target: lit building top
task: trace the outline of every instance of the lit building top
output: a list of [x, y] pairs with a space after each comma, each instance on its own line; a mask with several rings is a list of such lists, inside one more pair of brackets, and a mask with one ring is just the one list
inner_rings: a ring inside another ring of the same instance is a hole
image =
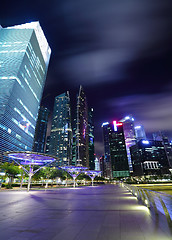
[[11, 26], [12, 27], [7, 27], [7, 29], [34, 29], [35, 31], [36, 37], [37, 37], [40, 48], [45, 62], [47, 67], [47, 64], [48, 66], [50, 56], [51, 54], [51, 50], [46, 39], [41, 27], [38, 21], [34, 22], [32, 22], [19, 25]]

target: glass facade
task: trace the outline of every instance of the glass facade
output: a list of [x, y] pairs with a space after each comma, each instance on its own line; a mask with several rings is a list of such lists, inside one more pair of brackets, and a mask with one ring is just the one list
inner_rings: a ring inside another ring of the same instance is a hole
[[89, 108], [88, 116], [88, 120], [89, 136], [89, 169], [91, 170], [95, 170], [95, 157], [94, 152], [95, 154], [94, 149], [94, 131], [93, 116], [93, 108], [91, 108], [90, 110]]
[[167, 153], [164, 146], [162, 141], [150, 140], [141, 140], [138, 142], [130, 148], [131, 150], [131, 154], [133, 165], [134, 175], [143, 175], [162, 174], [169, 173], [169, 169], [170, 167], [168, 159]]
[[146, 139], [146, 135], [145, 130], [143, 125], [137, 125], [139, 126], [135, 126], [135, 128], [136, 140], [139, 141], [143, 139]]
[[85, 93], [82, 86], [80, 86], [79, 93], [77, 100], [77, 109], [76, 128], [76, 165], [80, 165], [85, 167], [89, 167], [89, 140], [88, 117], [88, 109], [86, 97]]
[[105, 162], [107, 166], [107, 162], [106, 157], [108, 160], [108, 167], [111, 169], [106, 169], [109, 171], [105, 174], [108, 174], [108, 177], [126, 177], [130, 175], [126, 148], [123, 128], [123, 124], [122, 123], [118, 123], [115, 121], [112, 123], [108, 124], [108, 123], [103, 125], [104, 144], [105, 148]]
[[60, 159], [53, 163], [59, 166], [66, 166], [70, 164], [71, 163], [72, 155], [72, 138], [71, 117], [71, 112], [70, 101], [69, 92], [66, 92], [56, 97], [55, 100], [53, 115], [52, 125], [51, 130], [49, 148], [49, 154], [55, 156]]
[[48, 120], [50, 112], [48, 109], [42, 106], [41, 106], [39, 110], [39, 112], [36, 127], [34, 139], [33, 151], [36, 152], [44, 153], [45, 151], [45, 146], [46, 138], [47, 128]]
[[12, 27], [2, 28], [0, 30], [0, 157], [3, 161], [3, 152], [8, 151], [21, 151], [23, 150], [28, 151], [32, 150], [34, 135], [38, 112], [43, 90], [51, 51], [48, 45], [47, 41], [39, 24], [39, 22], [34, 22]]
[[123, 119], [119, 121], [123, 123], [124, 137], [125, 135], [125, 141], [127, 153], [128, 162], [129, 166], [130, 172], [133, 172], [132, 160], [131, 159], [130, 147], [136, 144], [136, 139], [134, 125], [134, 118], [130, 115], [128, 116], [127, 116]]

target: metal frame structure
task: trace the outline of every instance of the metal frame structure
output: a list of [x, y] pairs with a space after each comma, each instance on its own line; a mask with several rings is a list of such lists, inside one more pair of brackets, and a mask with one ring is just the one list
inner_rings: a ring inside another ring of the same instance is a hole
[[75, 189], [76, 185], [76, 181], [75, 181], [77, 177], [78, 176], [82, 173], [86, 172], [84, 171], [87, 170], [87, 167], [77, 166], [64, 166], [60, 168], [62, 169], [69, 173], [69, 175], [73, 178], [74, 184], [73, 186]]
[[89, 176], [90, 177], [92, 182], [92, 186], [93, 186], [93, 182], [95, 177], [99, 175], [101, 172], [102, 171], [91, 170], [87, 170], [89, 171], [85, 171], [85, 174]]
[[[31, 181], [32, 176], [41, 169], [46, 166], [57, 160], [57, 158], [50, 156], [46, 154], [33, 152], [29, 151], [24, 152], [22, 151], [7, 151], [9, 152], [5, 152], [4, 155], [10, 158], [17, 164], [22, 167], [23, 170], [28, 174], [29, 178], [27, 190], [29, 193]], [[34, 168], [35, 164], [37, 166], [42, 166], [34, 171]], [[24, 167], [22, 166], [24, 165], [28, 165], [29, 167], [29, 171]]]

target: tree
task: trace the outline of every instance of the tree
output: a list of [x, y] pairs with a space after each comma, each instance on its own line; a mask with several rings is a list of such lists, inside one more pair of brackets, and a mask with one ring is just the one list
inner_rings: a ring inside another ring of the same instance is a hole
[[6, 174], [9, 178], [9, 185], [11, 188], [12, 182], [13, 184], [13, 179], [19, 174], [20, 174], [21, 171], [18, 166], [14, 165], [14, 163], [4, 162], [6, 163], [4, 163], [1, 165], [1, 169], [5, 171]]

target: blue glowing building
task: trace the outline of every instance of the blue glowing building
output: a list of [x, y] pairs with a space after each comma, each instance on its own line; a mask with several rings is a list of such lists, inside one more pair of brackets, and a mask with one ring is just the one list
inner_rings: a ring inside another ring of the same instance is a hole
[[52, 124], [50, 137], [49, 148], [49, 154], [54, 156], [58, 158], [58, 160], [53, 164], [56, 164], [56, 166], [67, 166], [71, 164], [72, 154], [72, 137], [71, 116], [71, 112], [70, 101], [69, 92], [66, 92], [56, 97], [55, 100], [54, 107]]
[[0, 28], [0, 158], [3, 159], [3, 152], [8, 151], [21, 151], [23, 150], [28, 151], [32, 150], [33, 143], [36, 123], [41, 99], [45, 81], [51, 51], [38, 21], [5, 28]]
[[144, 128], [144, 126], [142, 125], [139, 125], [135, 126], [134, 130], [135, 128], [136, 140], [138, 141], [142, 140], [146, 140], [146, 134]]

